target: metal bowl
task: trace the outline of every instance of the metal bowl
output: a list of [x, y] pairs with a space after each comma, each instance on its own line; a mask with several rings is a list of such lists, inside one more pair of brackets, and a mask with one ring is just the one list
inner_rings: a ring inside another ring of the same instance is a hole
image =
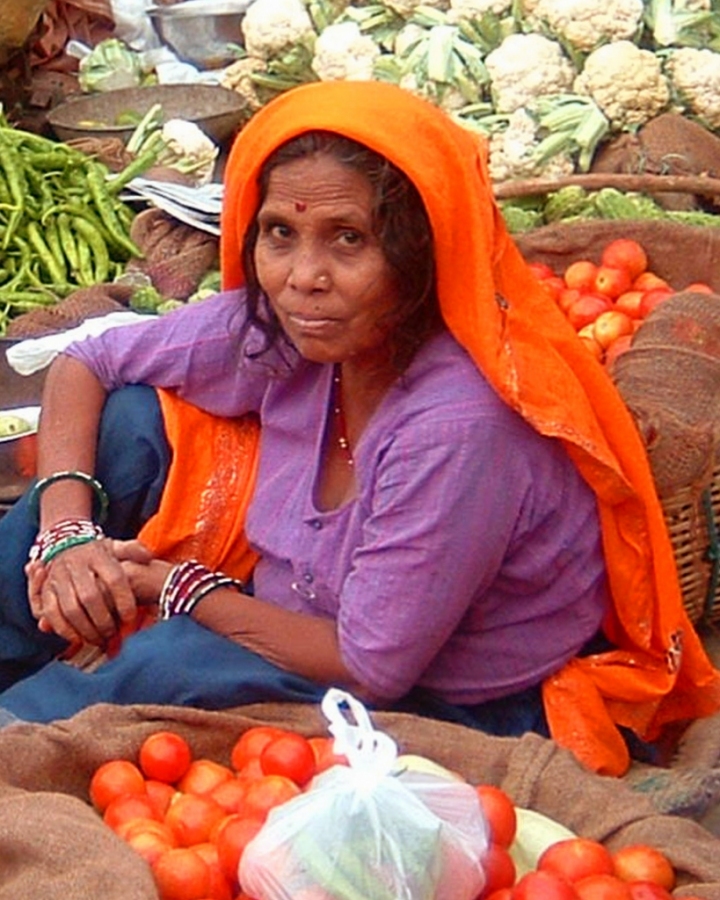
[[214, 2], [210, 5], [202, 0], [186, 0], [169, 6], [151, 6], [146, 12], [160, 40], [171, 48], [180, 59], [203, 69], [222, 68], [238, 58], [238, 53], [233, 47], [241, 46], [243, 39], [241, 25], [245, 9], [250, 3], [244, 0], [222, 3]]
[[40, 407], [11, 407], [0, 410], [0, 414], [9, 414], [16, 415], [25, 420], [31, 428], [27, 431], [14, 436], [0, 437], [0, 503], [15, 502], [27, 488], [36, 474], [37, 466], [37, 438], [36, 433]]
[[84, 137], [104, 138], [117, 137], [126, 142], [134, 131], [134, 125], [127, 125], [127, 115], [139, 120], [155, 103], [161, 104], [164, 121], [176, 118], [192, 121], [220, 146], [228, 143], [247, 117], [247, 102], [235, 91], [216, 85], [182, 83], [130, 88], [102, 93], [94, 93], [71, 98], [50, 111], [46, 119], [56, 135], [62, 142]]

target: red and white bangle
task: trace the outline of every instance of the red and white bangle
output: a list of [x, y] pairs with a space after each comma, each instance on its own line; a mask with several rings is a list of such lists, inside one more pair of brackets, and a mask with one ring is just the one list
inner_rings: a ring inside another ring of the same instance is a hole
[[242, 582], [220, 572], [214, 572], [195, 560], [190, 560], [174, 566], [170, 571], [163, 585], [158, 602], [158, 619], [166, 620], [176, 615], [189, 615], [197, 604], [210, 592], [222, 587], [231, 587], [242, 593], [244, 586]]
[[29, 552], [29, 561], [39, 561], [45, 566], [63, 551], [79, 545], [104, 538], [104, 533], [101, 527], [88, 519], [64, 519], [38, 534]]

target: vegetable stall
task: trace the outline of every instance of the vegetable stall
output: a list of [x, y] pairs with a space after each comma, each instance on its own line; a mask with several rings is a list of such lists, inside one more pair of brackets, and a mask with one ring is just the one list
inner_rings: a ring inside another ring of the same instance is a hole
[[[679, 299], [718, 348], [720, 340], [714, 309], [720, 293], [720, 3], [716, 0], [280, 0], [179, 0], [142, 6], [117, 0], [51, 0], [32, 9], [14, 33], [0, 34], [7, 70], [27, 77], [25, 93], [0, 92], [0, 347], [17, 371], [0, 358], [0, 390], [8, 418], [0, 449], [0, 502], [12, 503], [33, 473], [27, 442], [6, 494], [3, 447], [20, 446], [25, 433], [15, 414], [27, 403], [39, 403], [43, 372], [16, 352], [114, 315], [160, 315], [182, 303], [198, 302], [218, 287], [217, 228], [223, 160], [235, 131], [269, 100], [296, 85], [319, 79], [381, 79], [418, 93], [488, 141], [489, 165], [500, 209], [526, 258], [583, 341], [628, 398], [667, 481], [658, 480], [691, 620], [712, 635], [720, 604], [716, 524], [720, 515], [716, 351], [703, 354], [709, 388], [703, 396], [685, 355], [667, 384], [668, 352], [659, 311]], [[23, 896], [39, 885], [44, 896], [157, 898], [159, 884], [149, 869], [151, 839], [128, 841], [102, 821], [90, 790], [94, 774], [105, 762], [136, 760], [145, 740], [160, 729], [180, 734], [195, 755], [229, 771], [237, 740], [257, 726], [290, 729], [298, 736], [328, 738], [319, 711], [268, 704], [221, 713], [155, 708], [92, 709], [60, 725], [0, 729], [0, 810], [15, 823], [0, 841], [13, 866], [0, 886], [0, 897]], [[587, 774], [569, 754], [541, 738], [494, 739], [451, 725], [418, 721], [412, 716], [380, 714], [372, 717], [405, 754], [420, 755], [466, 784], [502, 787], [521, 814], [546, 816], [560, 831], [594, 840], [615, 852], [624, 846], [651, 845], [665, 854], [673, 868], [673, 885], [605, 895], [634, 900], [720, 896], [720, 873], [713, 817], [720, 801], [720, 727], [714, 720], [691, 724], [660, 767], [636, 765], [622, 782]], [[189, 47], [168, 29], [186, 15], [196, 23], [224, 18], [219, 46]], [[654, 362], [652, 417], [643, 382], [632, 367], [637, 359]], [[221, 134], [208, 123], [210, 97], [231, 104]], [[246, 897], [232, 879], [214, 886], [216, 900]], [[302, 897], [358, 897], [351, 880], [335, 893], [303, 889]], [[203, 900], [211, 885], [203, 875], [203, 893], [161, 892], [161, 900]], [[95, 104], [74, 119], [79, 133], [62, 132], [67, 116], [86, 102]], [[681, 457], [666, 453], [670, 439], [697, 452]], [[306, 859], [320, 878], [328, 875], [314, 852]], [[602, 896], [565, 892], [567, 899]], [[45, 852], [56, 846], [62, 865]], [[672, 403], [672, 417], [657, 416]]]

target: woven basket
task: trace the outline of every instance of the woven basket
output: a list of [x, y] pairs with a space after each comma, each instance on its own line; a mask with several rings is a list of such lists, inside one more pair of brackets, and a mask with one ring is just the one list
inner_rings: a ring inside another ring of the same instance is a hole
[[663, 502], [663, 509], [674, 552], [685, 607], [693, 624], [711, 625], [720, 622], [720, 460], [714, 469], [710, 486], [698, 496], [696, 491], [686, 490]]
[[[545, 262], [559, 272], [575, 259], [588, 258], [598, 261], [603, 246], [614, 238], [631, 236], [640, 241], [647, 250], [651, 269], [672, 284], [682, 286], [690, 280], [706, 281], [720, 294], [720, 228], [702, 228], [651, 220], [633, 221], [593, 221], [547, 226], [517, 237], [516, 242], [526, 259], [531, 262]], [[697, 625], [714, 625], [720, 621], [720, 457], [718, 455], [709, 486], [702, 493], [695, 487], [682, 488], [661, 501], [674, 552], [685, 607], [692, 622]]]

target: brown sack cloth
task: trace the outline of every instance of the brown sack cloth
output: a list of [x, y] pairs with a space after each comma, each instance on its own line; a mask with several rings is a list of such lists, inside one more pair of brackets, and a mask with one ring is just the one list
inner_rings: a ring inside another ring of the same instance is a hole
[[716, 291], [720, 291], [720, 227], [703, 227], [663, 220], [582, 220], [546, 226], [527, 233], [515, 236], [515, 241], [524, 257], [530, 262], [545, 262], [559, 275], [574, 260], [587, 259], [599, 263], [603, 247], [615, 238], [633, 238], [642, 245], [648, 256], [649, 268], [668, 282], [676, 290], [681, 290], [693, 282], [704, 281]]
[[[206, 756], [228, 764], [231, 748], [241, 733], [254, 724], [273, 724], [291, 728], [307, 735], [327, 735], [327, 724], [316, 706], [297, 704], [257, 704], [219, 713], [173, 707], [96, 705], [66, 721], [45, 725], [17, 724], [0, 732], [0, 900], [34, 897], [55, 900], [158, 900], [146, 864], [113, 835], [88, 806], [88, 785], [94, 768], [110, 758], [135, 756], [143, 739], [155, 730], [173, 729], [188, 739], [196, 756]], [[692, 819], [660, 814], [651, 799], [618, 780], [601, 777], [584, 769], [569, 752], [532, 733], [520, 738], [495, 738], [463, 727], [402, 714], [373, 713], [374, 726], [396, 739], [400, 751], [422, 754], [459, 773], [472, 782], [494, 783], [506, 790], [518, 806], [535, 809], [583, 835], [603, 841], [611, 850], [632, 843], [649, 843], [666, 853], [680, 874], [675, 895], [720, 899], [720, 842]]]

